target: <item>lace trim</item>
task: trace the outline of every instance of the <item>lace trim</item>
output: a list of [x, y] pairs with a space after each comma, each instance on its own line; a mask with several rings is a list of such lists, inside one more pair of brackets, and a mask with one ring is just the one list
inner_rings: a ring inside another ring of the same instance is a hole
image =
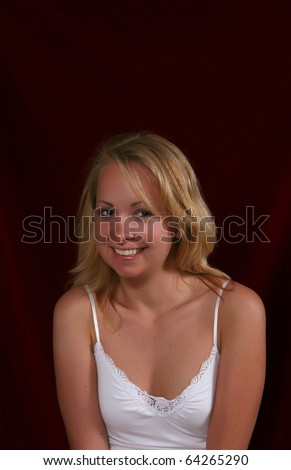
[[104, 350], [100, 341], [95, 344], [94, 352], [96, 356], [99, 351], [116, 375], [121, 378], [140, 399], [142, 403], [155, 411], [159, 416], [164, 417], [172, 414], [183, 406], [183, 403], [191, 391], [194, 385], [199, 382], [212, 363], [213, 359], [219, 352], [216, 346], [213, 346], [209, 356], [202, 364], [198, 373], [190, 382], [188, 386], [184, 389], [182, 393], [175, 398], [171, 400], [161, 397], [153, 396], [142, 390], [136, 385], [130, 381], [125, 372], [121, 369], [117, 367], [113, 360]]

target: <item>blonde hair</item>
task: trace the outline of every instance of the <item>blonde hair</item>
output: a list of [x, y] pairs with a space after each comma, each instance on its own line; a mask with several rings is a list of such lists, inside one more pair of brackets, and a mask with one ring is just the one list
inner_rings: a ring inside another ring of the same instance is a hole
[[207, 258], [213, 250], [216, 243], [215, 233], [216, 229], [212, 216], [201, 194], [198, 181], [192, 167], [182, 151], [166, 139], [154, 134], [146, 132], [121, 134], [111, 138], [100, 147], [92, 163], [91, 169], [81, 199], [78, 214], [77, 236], [80, 240], [77, 264], [71, 272], [73, 276], [71, 285], [77, 287], [88, 284], [95, 293], [102, 310], [108, 300], [113, 304], [119, 282], [118, 276], [113, 269], [104, 262], [98, 250], [98, 245], [94, 236], [94, 225], [92, 218], [95, 208], [95, 202], [98, 179], [101, 169], [106, 165], [113, 162], [117, 163], [135, 192], [151, 211], [155, 209], [139, 180], [136, 174], [132, 172], [131, 163], [138, 163], [145, 169], [148, 176], [160, 191], [161, 199], [168, 214], [174, 217], [180, 233], [180, 239], [172, 245], [175, 252], [175, 267], [179, 273], [190, 273], [199, 277], [203, 282], [207, 281], [217, 287], [221, 287], [221, 278], [230, 279], [225, 273], [209, 265]]

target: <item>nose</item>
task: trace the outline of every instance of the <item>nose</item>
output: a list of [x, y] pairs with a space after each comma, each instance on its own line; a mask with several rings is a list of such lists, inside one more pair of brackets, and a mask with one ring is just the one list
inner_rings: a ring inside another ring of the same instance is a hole
[[132, 217], [125, 217], [119, 216], [121, 217], [117, 217], [113, 224], [111, 224], [110, 231], [110, 240], [118, 243], [133, 242], [140, 242], [143, 238], [141, 235], [142, 231], [141, 222]]

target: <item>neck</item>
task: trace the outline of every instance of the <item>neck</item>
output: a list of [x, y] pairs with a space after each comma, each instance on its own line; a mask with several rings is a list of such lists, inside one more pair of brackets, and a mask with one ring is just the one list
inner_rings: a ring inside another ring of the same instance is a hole
[[148, 279], [136, 280], [138, 279], [126, 279], [122, 278], [119, 285], [117, 300], [126, 307], [138, 311], [142, 310], [151, 312], [154, 315], [161, 313], [173, 307], [181, 297], [181, 294], [185, 294], [189, 291], [189, 287], [176, 270], [163, 273], [163, 276], [152, 276]]

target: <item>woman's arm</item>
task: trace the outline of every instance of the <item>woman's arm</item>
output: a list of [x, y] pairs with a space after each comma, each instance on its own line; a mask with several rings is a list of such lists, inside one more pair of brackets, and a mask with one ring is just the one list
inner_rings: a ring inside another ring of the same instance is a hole
[[96, 367], [92, 349], [92, 342], [90, 333], [92, 322], [90, 303], [87, 295], [83, 289], [72, 289], [59, 299], [56, 305], [54, 313], [53, 340], [55, 369], [58, 398], [71, 449], [109, 449], [108, 440], [104, 423], [100, 411], [98, 399]]
[[209, 426], [207, 445], [207, 449], [247, 449], [257, 417], [263, 391], [265, 376], [265, 311], [261, 299], [251, 290], [239, 284], [232, 283], [234, 289], [224, 292], [220, 312], [220, 342], [221, 356], [219, 366], [216, 392], [213, 410]]

